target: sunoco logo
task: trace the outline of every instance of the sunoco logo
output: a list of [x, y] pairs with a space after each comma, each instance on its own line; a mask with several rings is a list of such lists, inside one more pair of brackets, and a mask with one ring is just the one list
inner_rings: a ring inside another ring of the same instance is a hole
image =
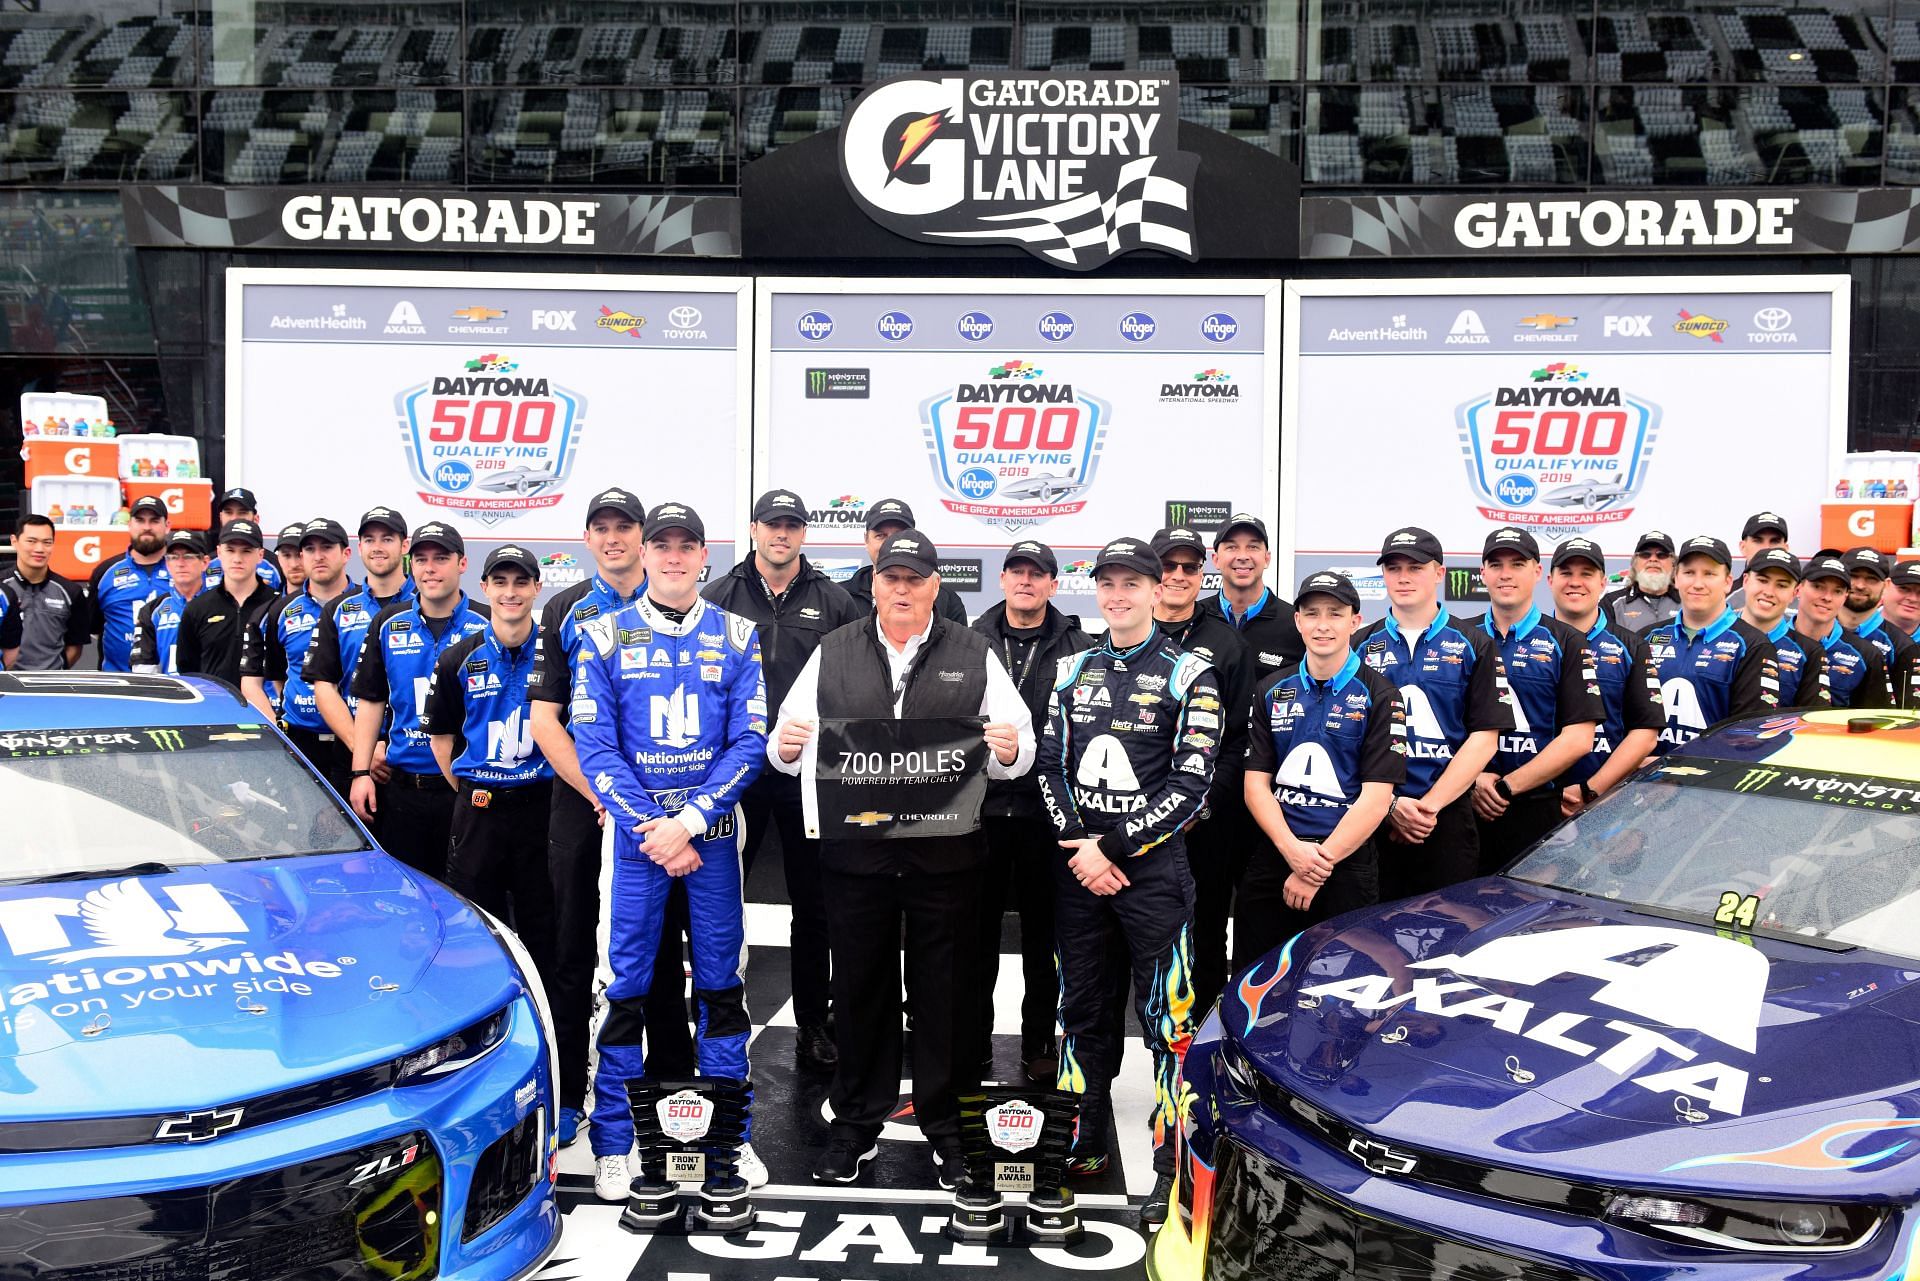
[[800, 336], [810, 341], [822, 341], [833, 332], [834, 323], [830, 315], [819, 311], [808, 311], [797, 319], [796, 328]]
[[1145, 342], [1152, 338], [1157, 330], [1157, 323], [1152, 315], [1142, 312], [1132, 312], [1122, 317], [1119, 323], [1119, 331], [1122, 337], [1132, 342]]
[[1143, 245], [1193, 259], [1192, 190], [1198, 157], [1176, 150], [1178, 83], [1173, 76], [1123, 73], [1050, 73], [1042, 75], [906, 75], [874, 85], [859, 97], [841, 133], [842, 177], [855, 200], [875, 222], [904, 237], [932, 243], [1012, 244], [1055, 264], [1089, 270]]
[[1674, 332], [1696, 338], [1705, 338], [1716, 344], [1723, 344], [1723, 333], [1730, 327], [1727, 321], [1682, 310], [1679, 313], [1680, 320], [1673, 326]]
[[994, 330], [994, 320], [986, 312], [970, 311], [961, 316], [956, 324], [957, 331], [963, 339], [973, 342], [980, 342], [990, 338]]
[[1162, 383], [1159, 398], [1162, 403], [1197, 403], [1223, 405], [1237, 402], [1242, 388], [1232, 382], [1230, 373], [1220, 369], [1212, 368], [1196, 372], [1190, 381]]
[[602, 305], [600, 309], [600, 315], [596, 321], [596, 327], [633, 338], [639, 338], [641, 329], [647, 324], [645, 318], [623, 310], [614, 310]]

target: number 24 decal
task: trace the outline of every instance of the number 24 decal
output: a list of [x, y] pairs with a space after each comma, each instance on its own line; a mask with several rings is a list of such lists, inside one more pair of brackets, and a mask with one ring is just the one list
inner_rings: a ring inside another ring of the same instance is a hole
[[1758, 914], [1759, 898], [1755, 895], [1743, 896], [1735, 891], [1722, 892], [1714, 918], [1716, 924], [1734, 926], [1747, 930], [1753, 929]]

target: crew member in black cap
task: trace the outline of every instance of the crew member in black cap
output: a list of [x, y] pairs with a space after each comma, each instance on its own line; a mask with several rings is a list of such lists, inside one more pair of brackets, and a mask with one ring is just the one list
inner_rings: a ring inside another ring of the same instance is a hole
[[1153, 613], [1161, 630], [1183, 649], [1205, 659], [1214, 666], [1222, 708], [1195, 707], [1196, 714], [1221, 716], [1223, 733], [1204, 815], [1185, 835], [1195, 890], [1193, 937], [1193, 986], [1197, 1010], [1209, 1010], [1225, 985], [1228, 972], [1228, 932], [1236, 890], [1260, 834], [1248, 812], [1242, 790], [1248, 707], [1253, 690], [1252, 664], [1246, 641], [1222, 612], [1197, 602], [1206, 571], [1206, 544], [1198, 532], [1182, 525], [1156, 530], [1150, 546], [1161, 567], [1160, 594]]
[[[703, 591], [704, 598], [734, 616], [756, 623], [769, 707], [778, 708], [804, 665], [828, 633], [868, 613], [804, 556], [808, 510], [803, 500], [790, 490], [775, 489], [762, 494], [753, 505], [749, 534], [753, 552]], [[770, 769], [754, 781], [741, 801], [747, 828], [746, 862], [751, 866], [771, 825], [777, 829], [791, 912], [790, 963], [796, 1034], [796, 1061], [803, 1070], [830, 1074], [838, 1061], [829, 1025], [830, 955], [817, 840], [806, 837], [799, 779]]]
[[1406, 725], [1399, 692], [1385, 676], [1362, 663], [1350, 644], [1359, 623], [1359, 596], [1346, 576], [1322, 570], [1303, 579], [1295, 596], [1295, 619], [1308, 653], [1303, 661], [1266, 679], [1253, 704], [1244, 781], [1245, 801], [1267, 842], [1252, 857], [1240, 889], [1235, 928], [1235, 970], [1243, 969], [1308, 926], [1378, 902], [1378, 857], [1372, 840], [1406, 772]]
[[136, 617], [141, 607], [169, 591], [170, 579], [163, 553], [169, 532], [169, 512], [163, 500], [150, 495], [136, 500], [129, 509], [129, 550], [101, 561], [92, 573], [87, 592], [89, 630], [99, 637], [99, 668], [104, 671], [129, 671], [136, 630]]
[[[980, 1045], [983, 1065], [990, 1061], [994, 989], [999, 970], [1003, 907], [1009, 892], [1019, 916], [1023, 982], [1021, 1013], [1021, 1062], [1028, 1080], [1050, 1087], [1057, 1074], [1052, 865], [1057, 853], [1034, 774], [991, 782], [983, 808], [983, 824], [990, 860], [981, 915]], [[1059, 661], [1092, 646], [1077, 617], [1063, 613], [1050, 603], [1059, 586], [1057, 557], [1048, 545], [1031, 539], [1014, 543], [1005, 554], [1000, 579], [1003, 601], [989, 608], [973, 625], [1000, 657], [1037, 726], [1044, 723], [1048, 700]]]
[[1232, 514], [1214, 535], [1213, 559], [1222, 576], [1222, 591], [1198, 603], [1200, 608], [1214, 608], [1240, 633], [1247, 645], [1256, 681], [1300, 660], [1305, 652], [1294, 621], [1292, 603], [1274, 594], [1263, 581], [1271, 562], [1270, 542], [1264, 520], [1245, 512]]
[[[321, 518], [303, 526], [299, 560], [302, 566], [301, 585], [281, 594], [247, 630], [241, 661], [242, 689], [249, 702], [270, 719], [275, 719], [297, 748], [343, 797], [349, 792], [351, 747], [329, 728], [303, 671], [306, 654], [318, 632], [319, 619], [332, 602], [357, 589], [346, 573], [349, 554], [347, 532], [337, 521]], [[278, 693], [270, 697], [269, 686]]]
[[1843, 559], [1850, 575], [1850, 589], [1839, 615], [1840, 621], [1874, 647], [1880, 655], [1895, 702], [1889, 705], [1910, 708], [1920, 707], [1920, 646], [1896, 629], [1888, 626], [1879, 605], [1892, 568], [1892, 558], [1868, 546], [1851, 548]]
[[297, 592], [305, 584], [306, 572], [301, 553], [305, 524], [297, 521], [280, 528], [274, 546], [274, 560], [279, 569], [284, 592]]
[[1481, 872], [1492, 875], [1561, 820], [1557, 778], [1591, 752], [1596, 728], [1605, 715], [1595, 661], [1580, 631], [1540, 611], [1533, 597], [1543, 575], [1537, 543], [1529, 532], [1509, 527], [1493, 530], [1483, 545], [1482, 576], [1492, 605], [1479, 626], [1496, 644], [1514, 698], [1515, 730], [1502, 733], [1493, 758], [1477, 778], [1472, 792], [1481, 832]]
[[[330, 601], [322, 611], [301, 665], [302, 680], [313, 690], [315, 705], [328, 730], [343, 745], [350, 761], [354, 736], [353, 718], [356, 702], [350, 691], [365, 635], [374, 617], [397, 600], [412, 600], [416, 590], [407, 574], [408, 524], [402, 515], [387, 506], [375, 506], [362, 515], [358, 527], [358, 553], [366, 576], [363, 584]], [[387, 781], [383, 742], [378, 750], [371, 770], [376, 784]]]
[[1548, 575], [1558, 619], [1581, 634], [1594, 657], [1605, 715], [1596, 729], [1591, 751], [1561, 774], [1560, 814], [1570, 818], [1632, 772], [1653, 751], [1665, 722], [1665, 709], [1644, 636], [1627, 630], [1608, 618], [1599, 607], [1606, 583], [1606, 557], [1597, 543], [1580, 535], [1564, 539], [1555, 549]]
[[181, 674], [201, 673], [216, 677], [238, 688], [241, 680], [240, 665], [246, 629], [271, 603], [274, 595], [257, 573], [265, 549], [260, 526], [249, 520], [234, 520], [221, 527], [216, 539], [220, 573], [219, 581], [196, 596], [183, 612], [176, 647], [176, 666]]
[[1774, 645], [1757, 629], [1741, 620], [1726, 604], [1730, 584], [1731, 555], [1723, 541], [1710, 535], [1695, 535], [1680, 545], [1675, 578], [1682, 601], [1679, 615], [1646, 631], [1650, 653], [1660, 677], [1668, 719], [1657, 750], [1661, 754], [1692, 740], [1711, 725], [1727, 718], [1765, 713], [1780, 707], [1780, 685]]
[[[914, 526], [913, 510], [901, 499], [887, 498], [873, 504], [866, 513], [866, 548], [870, 558], [876, 560], [882, 547], [890, 538]], [[863, 612], [872, 612], [875, 607], [873, 584], [876, 566], [860, 567], [846, 585], [846, 589]], [[965, 628], [969, 621], [966, 609], [956, 592], [942, 583], [935, 606], [937, 613]]]
[[[814, 1178], [822, 1183], [854, 1183], [863, 1164], [877, 1154], [875, 1140], [898, 1102], [903, 1037], [899, 1012], [903, 921], [914, 1035], [912, 1076], [916, 1117], [935, 1154], [944, 1186], [956, 1187], [960, 1169], [958, 1092], [977, 1078], [975, 977], [981, 873], [986, 861], [986, 843], [978, 834], [871, 841], [823, 840], [821, 858], [832, 951], [834, 1023], [838, 1063], [829, 1093], [834, 1119]], [[767, 748], [774, 768], [803, 778], [818, 719], [984, 716], [989, 779], [1018, 777], [1031, 766], [1035, 742], [1028, 708], [983, 636], [934, 612], [939, 583], [937, 549], [922, 533], [908, 528], [887, 539], [875, 561], [876, 611], [829, 634], [803, 667], [784, 700]]]
[[1740, 619], [1763, 633], [1775, 645], [1781, 707], [1830, 706], [1832, 701], [1823, 662], [1822, 645], [1798, 634], [1786, 612], [1793, 606], [1803, 575], [1802, 563], [1785, 546], [1769, 546], [1757, 549], [1747, 560], [1742, 580], [1743, 601], [1738, 610]]
[[[1789, 543], [1788, 528], [1785, 518], [1772, 511], [1762, 511], [1749, 516], [1743, 525], [1738, 551], [1743, 564], [1749, 564], [1760, 551], [1770, 547], [1785, 548]], [[1738, 612], [1744, 607], [1744, 569], [1729, 599], [1729, 607]]]
[[457, 794], [451, 817], [447, 883], [512, 926], [526, 945], [543, 981], [551, 973], [554, 942], [553, 891], [545, 854], [554, 773], [533, 739], [527, 684], [538, 656], [534, 609], [541, 585], [538, 557], [518, 544], [503, 544], [487, 554], [481, 582], [491, 612], [487, 627], [451, 644], [435, 662], [421, 718], [438, 768]]
[[1671, 619], [1679, 611], [1680, 595], [1674, 584], [1674, 540], [1665, 532], [1654, 530], [1643, 533], [1638, 539], [1629, 567], [1627, 585], [1607, 594], [1601, 601], [1602, 612], [1614, 623], [1626, 631], [1642, 633], [1653, 626]]
[[143, 603], [136, 612], [135, 637], [130, 655], [130, 670], [139, 673], [177, 674], [176, 651], [179, 626], [187, 604], [204, 589], [204, 573], [209, 559], [202, 534], [187, 530], [170, 530], [166, 542], [165, 560], [170, 590]]
[[[1819, 664], [1824, 689], [1833, 706], [1848, 708], [1886, 708], [1895, 706], [1895, 691], [1880, 649], [1843, 623], [1840, 616], [1852, 585], [1847, 561], [1831, 556], [1815, 556], [1804, 568], [1790, 640]], [[1782, 678], [1783, 707], [1787, 682]], [[1786, 642], [1777, 642], [1776, 649], [1784, 649]]]
[[[260, 523], [256, 499], [252, 490], [235, 487], [223, 492], [216, 502], [214, 523], [217, 530], [234, 521], [244, 521], [259, 527]], [[263, 554], [255, 573], [276, 593], [285, 588], [285, 581], [273, 558]], [[212, 587], [219, 581], [222, 572], [217, 559], [209, 568], [205, 586]], [[263, 548], [265, 534], [262, 530]]]

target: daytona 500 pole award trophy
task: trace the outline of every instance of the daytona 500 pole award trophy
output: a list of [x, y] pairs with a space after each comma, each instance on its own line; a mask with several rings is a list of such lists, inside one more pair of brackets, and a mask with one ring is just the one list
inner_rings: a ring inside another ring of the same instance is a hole
[[1078, 1113], [1077, 1097], [1064, 1093], [999, 1087], [960, 1097], [960, 1140], [966, 1171], [954, 1194], [954, 1208], [943, 1234], [952, 1240], [985, 1244], [1014, 1244], [1020, 1230], [1006, 1210], [1002, 1193], [1026, 1193], [1026, 1232], [1035, 1244], [1070, 1245], [1085, 1236], [1072, 1193], [1066, 1186], [1065, 1172]]
[[[676, 1083], [644, 1077], [628, 1081], [627, 1090], [635, 1129], [639, 1174], [631, 1181], [629, 1202], [621, 1217], [621, 1226], [635, 1232], [739, 1232], [752, 1227], [756, 1217], [745, 1180], [737, 1173], [737, 1159], [752, 1098], [751, 1082], [742, 1079], [706, 1077]], [[686, 1184], [698, 1184], [700, 1200], [683, 1214], [679, 1192]]]

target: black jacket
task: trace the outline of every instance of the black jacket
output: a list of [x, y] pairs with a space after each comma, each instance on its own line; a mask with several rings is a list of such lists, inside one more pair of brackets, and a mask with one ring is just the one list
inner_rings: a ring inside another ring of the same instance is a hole
[[1182, 648], [1208, 660], [1214, 667], [1224, 708], [1221, 749], [1216, 758], [1208, 808], [1215, 814], [1229, 808], [1245, 809], [1242, 787], [1245, 751], [1255, 686], [1254, 665], [1245, 639], [1219, 611], [1202, 600], [1186, 620], [1179, 622], [1157, 622], [1160, 630]]
[[[1007, 630], [1005, 602], [990, 607], [972, 627], [1000, 657], [1030, 713], [1037, 733], [1045, 723], [1050, 692], [1059, 659], [1092, 647], [1093, 639], [1082, 630], [1078, 619], [1048, 605], [1039, 635], [1030, 642], [1015, 637]], [[983, 815], [996, 817], [1042, 817], [1045, 813], [1034, 770], [1019, 778], [989, 781]]]
[[207, 674], [238, 688], [240, 681], [240, 662], [245, 632], [279, 597], [263, 583], [255, 588], [243, 604], [235, 600], [223, 582], [198, 593], [184, 610], [176, 641], [176, 663], [179, 674]]
[[[845, 589], [864, 613], [871, 614], [874, 610], [872, 583], [874, 576], [874, 568], [870, 564], [860, 568], [845, 585]], [[943, 582], [936, 599], [935, 614], [966, 628], [970, 621], [965, 607], [957, 593]]]
[[[1283, 668], [1302, 661], [1305, 654], [1304, 645], [1293, 618], [1294, 603], [1269, 590], [1262, 601], [1259, 610], [1247, 617], [1237, 630], [1247, 646], [1254, 677], [1252, 684], [1256, 687]], [[1233, 627], [1223, 608], [1224, 596], [1219, 593], [1196, 601], [1196, 609], [1211, 612]]]
[[872, 608], [863, 611], [850, 595], [802, 556], [798, 574], [781, 597], [772, 598], [750, 555], [701, 592], [705, 599], [728, 613], [754, 621], [758, 631], [768, 708], [777, 711], [804, 665], [826, 634], [866, 616]]

